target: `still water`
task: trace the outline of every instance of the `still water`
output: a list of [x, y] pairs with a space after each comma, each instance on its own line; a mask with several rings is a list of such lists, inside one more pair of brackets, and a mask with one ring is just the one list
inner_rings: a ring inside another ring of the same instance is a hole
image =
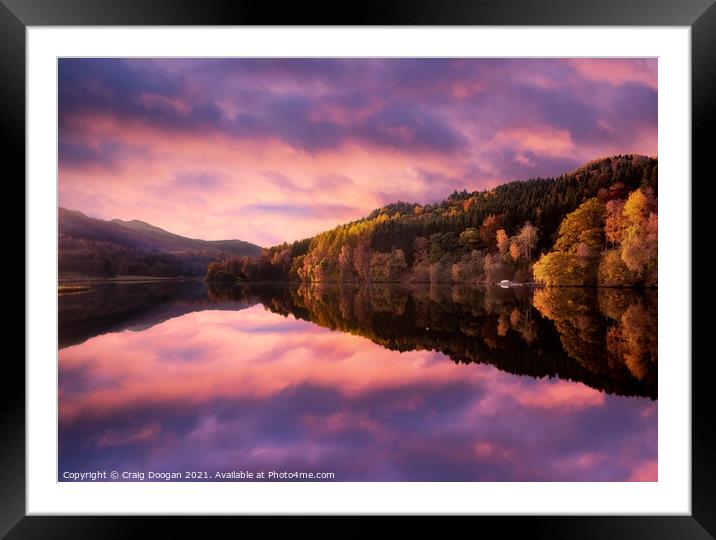
[[133, 284], [93, 284], [90, 291], [59, 296], [59, 480], [91, 479], [82, 472], [118, 471], [118, 480], [245, 480], [306, 480], [308, 473], [327, 481], [657, 481], [657, 384], [656, 293], [609, 289], [502, 289], [497, 287], [372, 285], [365, 286], [257, 284], [208, 288], [200, 280]]

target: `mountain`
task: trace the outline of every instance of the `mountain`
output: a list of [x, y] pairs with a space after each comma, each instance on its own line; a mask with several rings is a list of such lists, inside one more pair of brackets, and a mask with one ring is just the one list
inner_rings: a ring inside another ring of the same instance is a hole
[[[561, 225], [567, 216], [592, 199], [595, 220], [590, 230], [581, 230], [586, 212], [582, 210], [572, 219], [575, 241], [569, 243], [569, 258], [579, 250], [579, 257], [591, 257], [598, 263], [598, 253], [592, 253], [598, 244], [607, 247], [605, 226], [607, 202], [614, 201], [611, 207], [618, 208], [635, 190], [643, 191], [645, 199], [655, 200], [657, 193], [658, 160], [646, 156], [627, 154], [598, 159], [557, 177], [508, 182], [492, 189], [480, 191], [455, 191], [442, 201], [430, 205], [399, 201], [375, 210], [365, 217], [336, 227], [303, 240], [271, 247], [254, 259], [244, 257], [212, 264], [206, 269], [208, 280], [280, 280], [362, 282], [463, 282], [511, 279], [522, 281], [531, 280], [533, 261], [555, 245]], [[611, 271], [625, 273], [612, 254]], [[588, 242], [577, 241], [583, 232]]]
[[117, 219], [106, 221], [90, 217], [78, 211], [69, 210], [59, 207], [58, 222], [60, 236], [64, 235], [91, 240], [105, 241], [152, 250], [169, 253], [187, 251], [216, 251], [236, 256], [247, 255], [251, 256], [258, 255], [261, 251], [261, 247], [251, 243], [239, 240], [221, 240], [211, 241], [189, 238], [174, 234], [145, 222], [137, 220], [125, 221]]
[[246, 255], [251, 256], [258, 255], [262, 248], [254, 244], [239, 240], [214, 240], [210, 241], [188, 238], [168, 232], [160, 228], [139, 220], [124, 221], [116, 219], [109, 222], [118, 225], [124, 229], [141, 234], [141, 241], [163, 251], [172, 252], [190, 250], [214, 250], [231, 255], [239, 256]]
[[58, 208], [59, 264], [60, 272], [78, 272], [82, 274], [98, 276], [109, 276], [126, 274], [155, 276], [202, 275], [209, 261], [233, 257], [258, 255], [262, 248], [254, 244], [239, 240], [224, 240], [210, 241], [189, 238], [174, 234], [152, 225], [138, 220], [124, 221], [118, 219], [107, 221], [90, 217], [78, 211]]

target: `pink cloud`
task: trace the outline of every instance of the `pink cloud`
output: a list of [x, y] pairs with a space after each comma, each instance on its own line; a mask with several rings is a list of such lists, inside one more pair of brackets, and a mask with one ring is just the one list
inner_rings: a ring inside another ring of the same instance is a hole
[[96, 444], [98, 448], [117, 446], [122, 446], [137, 443], [145, 443], [151, 439], [156, 439], [159, 435], [161, 431], [161, 427], [157, 425], [142, 426], [138, 431], [124, 432], [119, 433], [115, 431], [110, 431], [100, 436]]
[[566, 381], [557, 380], [540, 386], [538, 391], [533, 390], [516, 396], [517, 401], [524, 406], [561, 411], [573, 409], [583, 409], [602, 405], [605, 398], [604, 394], [587, 386]]
[[[419, 165], [450, 175], [460, 174], [461, 164], [427, 154], [418, 161], [406, 162], [404, 156], [392, 149], [374, 150], [353, 146], [315, 156], [298, 151], [280, 142], [235, 141], [217, 136], [204, 139], [194, 139], [183, 135], [169, 136], [144, 129], [126, 128], [107, 122], [104, 134], [123, 144], [130, 144], [140, 138], [151, 151], [151, 158], [141, 155], [126, 158], [120, 169], [115, 170], [66, 164], [60, 165], [59, 204], [68, 208], [88, 208], [89, 215], [105, 219], [139, 219], [182, 235], [207, 239], [238, 238], [264, 245], [308, 237], [341, 223], [362, 217], [384, 203], [379, 194], [387, 184], [403, 199], [423, 199], [432, 186], [414, 168]], [[222, 176], [221, 185], [177, 185], [175, 178], [187, 170], [199, 174], [206, 171]], [[266, 177], [266, 170], [280, 170], [291, 186], [277, 184]], [[301, 213], [279, 211], [282, 205], [306, 209]], [[323, 181], [340, 178], [345, 181]]]
[[521, 156], [520, 152], [527, 151], [549, 156], [558, 156], [575, 150], [575, 145], [568, 130], [559, 129], [546, 125], [534, 126], [504, 129], [498, 132], [493, 141], [500, 146], [506, 146], [512, 149]]
[[635, 468], [627, 480], [633, 482], [658, 482], [658, 464], [657, 460], [651, 460], [645, 463], [636, 464]]
[[[505, 181], [558, 174], [601, 156], [625, 153], [656, 154], [656, 59], [562, 59], [248, 60], [124, 60], [70, 59], [60, 64], [60, 135], [59, 204], [105, 219], [140, 219], [179, 234], [204, 239], [239, 238], [264, 245], [299, 239], [368, 214], [375, 208], [398, 199], [426, 204], [440, 200], [456, 189], [485, 189]], [[221, 183], [179, 183], [175, 180], [186, 171], [221, 173]], [[348, 178], [349, 183], [334, 182], [330, 178]], [[284, 214], [275, 210], [281, 207], [294, 209]], [[342, 213], [334, 211], [341, 206], [353, 209]]]
[[657, 59], [611, 59], [607, 60], [595, 58], [579, 58], [567, 60], [579, 75], [593, 81], [605, 81], [611, 84], [618, 85], [626, 83], [635, 83], [644, 84], [656, 90], [658, 84], [657, 69]]
[[[433, 354], [428, 352], [415, 354], [407, 372], [405, 364], [394, 360], [400, 353], [380, 348], [362, 346], [365, 339], [351, 335], [331, 332], [304, 322], [299, 323], [305, 330], [299, 334], [281, 333], [284, 321], [260, 306], [235, 313], [242, 326], [225, 325], [225, 312], [202, 311], [183, 316], [140, 333], [125, 332], [95, 337], [79, 346], [60, 350], [60, 370], [85, 370], [90, 379], [115, 381], [110, 388], [100, 384], [80, 394], [64, 393], [60, 414], [64, 421], [144, 403], [183, 401], [199, 402], [220, 397], [251, 397], [271, 395], [297, 384], [309, 382], [338, 388], [347, 395], [403, 383], [457, 379], [463, 376], [453, 368], [449, 361], [435, 365], [422, 362], [421, 358]], [[282, 351], [292, 351], [285, 356], [275, 349], [280, 339]], [[123, 358], [123, 362], [115, 362], [118, 354]], [[266, 369], [266, 362], [272, 363], [271, 369]], [[472, 375], [479, 377], [479, 370]]]

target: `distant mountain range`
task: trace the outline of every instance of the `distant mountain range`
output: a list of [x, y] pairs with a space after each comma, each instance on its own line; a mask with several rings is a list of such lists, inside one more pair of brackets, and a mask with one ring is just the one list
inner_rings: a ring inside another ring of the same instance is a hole
[[169, 232], [145, 222], [137, 220], [125, 221], [117, 219], [107, 221], [90, 217], [78, 211], [58, 208], [59, 260], [60, 272], [74, 272], [87, 275], [107, 277], [126, 274], [170, 277], [180, 275], [203, 275], [208, 261], [243, 256], [255, 256], [261, 253], [261, 246], [240, 240], [217, 240], [211, 241], [188, 238]]

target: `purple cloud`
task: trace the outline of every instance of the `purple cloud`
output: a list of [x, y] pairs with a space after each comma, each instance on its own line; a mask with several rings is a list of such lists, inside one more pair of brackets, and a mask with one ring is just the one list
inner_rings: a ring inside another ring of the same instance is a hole
[[[309, 236], [334, 225], [341, 214], [351, 218], [369, 214], [377, 204], [403, 199], [426, 205], [456, 190], [489, 188], [501, 182], [559, 175], [584, 163], [603, 156], [627, 153], [657, 155], [657, 59], [498, 59], [494, 58], [376, 59], [99, 59], [59, 59], [60, 195], [64, 205], [92, 214], [100, 206], [104, 217], [141, 218], [178, 233], [199, 237], [241, 236], [258, 243]], [[187, 205], [183, 190], [167, 193], [166, 179], [176, 179], [179, 187], [202, 188], [202, 211], [191, 220], [178, 219], [177, 209]], [[226, 180], [181, 176], [208, 166], [226, 172]], [[251, 206], [253, 220], [237, 220], [233, 200]], [[321, 222], [318, 212], [298, 209], [310, 203], [321, 204], [331, 214]], [[357, 212], [337, 211], [348, 196]], [[101, 193], [102, 205], [90, 205], [92, 188]], [[265, 227], [270, 215], [273, 225], [270, 232]]]

